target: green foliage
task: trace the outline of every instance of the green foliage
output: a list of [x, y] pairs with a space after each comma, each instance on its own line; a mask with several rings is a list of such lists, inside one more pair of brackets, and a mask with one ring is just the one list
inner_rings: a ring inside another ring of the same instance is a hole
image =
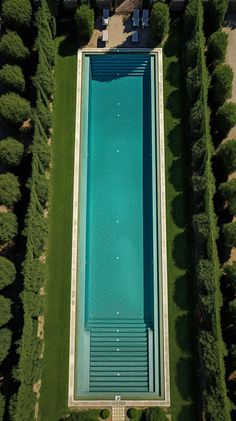
[[184, 16], [184, 24], [186, 36], [188, 38], [196, 31], [196, 27], [198, 11], [197, 9], [195, 0], [189, 0], [185, 9]]
[[224, 239], [225, 247], [230, 249], [231, 248], [236, 246], [236, 220], [235, 222], [231, 222], [223, 225], [222, 231]]
[[224, 182], [226, 183], [221, 183], [219, 187], [219, 191], [221, 195], [228, 203], [228, 208], [231, 215], [236, 215], [236, 179], [231, 179], [231, 180]]
[[186, 46], [186, 58], [187, 66], [192, 68], [196, 68], [197, 64], [199, 48], [198, 49], [199, 42], [199, 38], [197, 33], [194, 37], [187, 41]]
[[198, 175], [194, 175], [192, 178], [192, 186], [194, 193], [201, 193], [206, 190], [207, 186], [207, 184], [208, 180], [206, 179], [205, 175], [202, 176]]
[[204, 108], [203, 104], [201, 100], [197, 100], [197, 101], [193, 106], [190, 112], [189, 122], [190, 126], [190, 134], [192, 139], [196, 140], [200, 138], [203, 134], [204, 126]]
[[18, 124], [31, 117], [32, 113], [31, 107], [29, 101], [15, 93], [8, 93], [6, 94], [1, 96], [0, 99], [0, 117], [9, 122], [14, 124]]
[[193, 163], [195, 166], [202, 162], [203, 159], [206, 153], [206, 139], [203, 137], [202, 137], [199, 139], [193, 144], [192, 149], [192, 157]]
[[226, 99], [230, 98], [232, 94], [233, 72], [232, 68], [229, 65], [225, 64], [220, 64], [218, 65], [217, 65], [212, 75], [211, 86], [212, 99], [216, 102], [220, 104], [224, 103]]
[[88, 6], [84, 4], [84, 5], [80, 6], [76, 11], [75, 18], [76, 25], [78, 36], [83, 38], [88, 41], [91, 37], [94, 29], [94, 11]]
[[11, 212], [1, 212], [0, 215], [0, 245], [2, 245], [12, 240], [16, 236], [18, 228], [17, 220], [15, 215]]
[[143, 417], [145, 421], [166, 421], [168, 420], [162, 408], [158, 407], [152, 407], [145, 409], [143, 412]]
[[95, 410], [82, 410], [84, 411], [75, 412], [71, 412], [69, 416], [64, 417], [62, 421], [97, 421], [98, 419], [98, 412]]
[[199, 239], [202, 240], [206, 241], [208, 239], [209, 231], [209, 218], [207, 214], [205, 213], [200, 213], [193, 216], [193, 226], [196, 234]]
[[14, 265], [11, 261], [6, 258], [2, 256], [0, 256], [0, 290], [14, 282], [16, 274], [16, 270]]
[[196, 274], [197, 280], [200, 286], [202, 293], [207, 294], [211, 294], [215, 292], [215, 284], [214, 273], [214, 269], [213, 265], [211, 261], [206, 259], [200, 259], [198, 263], [196, 270]]
[[11, 61], [21, 61], [27, 58], [29, 51], [27, 47], [25, 47], [21, 38], [16, 32], [11, 31], [7, 31], [1, 38], [0, 43], [0, 55]]
[[47, 131], [52, 125], [52, 115], [48, 105], [45, 105], [45, 101], [44, 103], [39, 95], [36, 102], [36, 108], [37, 116], [44, 130]]
[[127, 416], [131, 419], [136, 418], [137, 414], [137, 409], [135, 408], [129, 408], [127, 411]]
[[222, 31], [223, 30], [219, 30], [215, 32], [209, 37], [208, 44], [208, 50], [207, 54], [208, 56], [209, 62], [224, 62], [225, 58], [228, 40], [228, 34]]
[[39, 60], [37, 68], [35, 77], [33, 79], [34, 83], [37, 88], [41, 86], [42, 90], [48, 98], [50, 98], [52, 94], [54, 89], [53, 82], [53, 76], [51, 70], [51, 69], [46, 61], [45, 55], [41, 54], [39, 58]]
[[6, 90], [10, 90], [22, 92], [25, 90], [25, 81], [23, 73], [20, 67], [16, 65], [5, 64], [0, 70], [0, 83]]
[[34, 183], [32, 183], [32, 179], [30, 179], [27, 186], [30, 190], [33, 187], [35, 190], [37, 196], [41, 205], [45, 205], [47, 203], [49, 196], [49, 184], [47, 179], [45, 175], [43, 174], [38, 174], [38, 176], [36, 180], [34, 180]]
[[227, 293], [227, 298], [230, 300], [234, 299], [236, 296], [236, 262], [231, 263], [233, 264], [225, 264], [223, 267], [223, 272], [222, 283], [224, 290], [224, 291], [225, 297]]
[[160, 2], [155, 2], [153, 5], [151, 12], [150, 21], [151, 27], [151, 31], [154, 38], [158, 43], [162, 41], [168, 33], [169, 31], [170, 20], [169, 9], [168, 5]]
[[0, 329], [0, 345], [1, 343], [0, 350], [0, 364], [2, 363], [7, 356], [11, 345], [11, 342], [12, 334], [10, 330], [6, 328], [2, 328], [4, 329]]
[[8, 323], [12, 316], [11, 311], [11, 300], [0, 295], [0, 327]]
[[201, 82], [198, 69], [196, 66], [195, 68], [191, 69], [190, 68], [187, 72], [186, 81], [186, 86], [189, 100], [191, 102], [195, 100], [199, 93], [200, 92]]
[[4, 174], [0, 174], [0, 205], [11, 206], [15, 204], [16, 202], [20, 200], [21, 195], [20, 190], [20, 186], [19, 182], [18, 177], [11, 173], [6, 173]]
[[18, 166], [20, 164], [24, 151], [24, 147], [22, 143], [13, 138], [7, 138], [5, 139], [0, 141], [0, 165], [12, 167]]
[[209, 24], [211, 31], [215, 31], [223, 24], [227, 10], [228, 10], [228, 0], [209, 0], [208, 3], [208, 7], [207, 9], [209, 17]]
[[103, 419], [107, 419], [110, 415], [110, 411], [108, 409], [104, 409], [100, 411], [100, 417]]
[[220, 146], [217, 151], [217, 155], [228, 174], [233, 173], [236, 169], [236, 140], [232, 139], [220, 145]]
[[7, 26], [11, 28], [15, 29], [23, 27], [29, 27], [31, 22], [32, 8], [30, 0], [5, 0], [3, 1], [2, 10], [2, 16]]
[[219, 132], [224, 136], [226, 136], [229, 132], [236, 124], [236, 104], [232, 103], [233, 102], [228, 102], [221, 106], [218, 110], [216, 114], [216, 122]]
[[3, 419], [5, 408], [5, 400], [4, 396], [0, 393], [0, 420], [4, 420]]

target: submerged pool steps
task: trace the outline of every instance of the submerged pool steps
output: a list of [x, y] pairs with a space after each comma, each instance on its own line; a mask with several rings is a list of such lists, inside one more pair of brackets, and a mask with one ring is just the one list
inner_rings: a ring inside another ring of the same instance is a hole
[[124, 59], [124, 57], [117, 55], [118, 56], [109, 55], [105, 57], [96, 57], [96, 59], [91, 58], [91, 70], [93, 78], [100, 79], [101, 81], [104, 77], [107, 82], [107, 77], [115, 78], [125, 76], [143, 76], [146, 71], [150, 69], [150, 62], [149, 58], [145, 58], [139, 55], [134, 55], [128, 58]]
[[131, 322], [117, 321], [113, 320], [110, 324], [97, 321], [94, 323], [89, 323], [90, 335], [90, 362], [89, 391], [96, 392], [110, 391], [115, 393], [128, 392], [146, 392], [150, 391], [150, 387], [149, 368], [148, 326], [140, 320], [139, 324], [137, 321]]

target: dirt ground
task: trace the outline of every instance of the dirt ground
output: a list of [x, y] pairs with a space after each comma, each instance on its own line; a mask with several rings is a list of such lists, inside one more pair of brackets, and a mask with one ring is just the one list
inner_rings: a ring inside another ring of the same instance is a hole
[[[236, 103], [236, 14], [233, 14], [228, 16], [228, 26], [224, 29], [227, 34], [228, 32], [228, 44], [226, 56], [226, 63], [228, 64], [232, 67], [234, 74], [233, 85], [232, 96], [231, 101], [235, 103]], [[236, 138], [236, 126], [229, 132], [228, 139]]]

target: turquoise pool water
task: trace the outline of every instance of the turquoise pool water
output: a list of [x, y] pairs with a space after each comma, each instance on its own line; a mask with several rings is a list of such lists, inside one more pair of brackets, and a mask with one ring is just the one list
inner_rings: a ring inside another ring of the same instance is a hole
[[79, 236], [77, 317], [76, 370], [75, 380], [77, 397], [85, 397], [120, 395], [124, 396], [159, 393], [160, 380], [159, 365], [159, 332], [153, 333], [159, 321], [154, 322], [154, 305], [158, 315], [158, 297], [154, 298], [154, 250], [156, 246], [156, 236], [153, 212], [156, 208], [154, 191], [156, 179], [154, 164], [156, 155], [155, 142], [155, 128], [154, 83], [153, 74], [155, 66], [154, 59], [150, 54], [119, 54], [85, 55], [83, 65], [82, 117], [80, 193], [80, 223]]

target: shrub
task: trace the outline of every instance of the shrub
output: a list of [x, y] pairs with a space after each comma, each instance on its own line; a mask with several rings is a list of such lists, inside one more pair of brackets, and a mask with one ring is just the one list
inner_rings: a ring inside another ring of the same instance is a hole
[[206, 259], [200, 259], [198, 263], [196, 270], [196, 274], [197, 280], [200, 285], [201, 289], [204, 294], [210, 294], [214, 293], [215, 289], [215, 284], [214, 269], [213, 265], [211, 261]]
[[219, 187], [219, 191], [221, 195], [228, 203], [228, 208], [231, 215], [236, 215], [236, 179], [231, 179], [231, 180], [224, 182], [226, 183], [221, 183]]
[[202, 101], [198, 100], [191, 109], [189, 118], [190, 128], [190, 132], [192, 139], [198, 139], [202, 136], [203, 132], [204, 122], [204, 112], [203, 105]]
[[208, 60], [211, 62], [218, 62], [216, 61], [224, 62], [226, 53], [228, 38], [228, 34], [220, 30], [219, 30], [215, 32], [209, 37], [208, 44], [208, 53], [207, 51], [208, 56]]
[[218, 129], [221, 134], [225, 136], [228, 134], [232, 127], [236, 126], [236, 104], [232, 103], [233, 102], [228, 102], [221, 106], [218, 110], [216, 114], [216, 121]]
[[21, 123], [25, 120], [31, 117], [32, 113], [31, 107], [29, 101], [15, 93], [8, 93], [6, 94], [1, 96], [0, 99], [0, 117], [9, 122], [15, 124]]
[[85, 40], [89, 40], [90, 39], [93, 32], [94, 26], [94, 11], [88, 6], [84, 4], [78, 8], [77, 8], [75, 16], [76, 26], [78, 35], [85, 39]]
[[196, 233], [200, 240], [205, 240], [205, 242], [208, 238], [209, 232], [209, 218], [207, 214], [205, 213], [200, 213], [193, 216], [193, 226]]
[[150, 19], [151, 29], [153, 36], [158, 43], [162, 41], [167, 34], [168, 34], [170, 21], [169, 8], [167, 4], [156, 2], [152, 7]]
[[222, 233], [223, 233], [224, 240], [225, 246], [229, 249], [233, 247], [236, 247], [236, 220], [235, 222], [231, 222], [223, 225]]
[[7, 356], [11, 345], [11, 340], [12, 334], [10, 330], [6, 328], [2, 329], [0, 329], [0, 345], [1, 343], [0, 350], [0, 365]]
[[192, 149], [192, 156], [193, 164], [196, 165], [201, 162], [206, 152], [206, 139], [203, 137], [202, 137], [199, 139], [193, 144]]
[[189, 67], [194, 68], [198, 65], [197, 64], [199, 49], [199, 38], [197, 34], [195, 36], [188, 41], [187, 40], [186, 47], [186, 56], [187, 66]]
[[196, 30], [197, 17], [198, 11], [196, 5], [195, 0], [189, 0], [186, 6], [184, 14], [184, 21], [185, 31], [187, 38], [189, 38], [193, 32], [197, 31]]
[[221, 162], [224, 167], [225, 171], [229, 174], [235, 171], [236, 169], [236, 140], [232, 139], [220, 145], [220, 146], [217, 151], [217, 155]]
[[3, 420], [4, 418], [5, 404], [5, 400], [2, 394], [0, 392], [0, 420]]
[[194, 193], [200, 193], [204, 191], [207, 187], [207, 183], [208, 181], [204, 175], [203, 176], [199, 175], [193, 175], [192, 178], [192, 186]]
[[212, 99], [216, 102], [222, 104], [226, 101], [225, 100], [231, 97], [232, 91], [233, 73], [232, 69], [229, 65], [225, 64], [219, 64], [215, 69], [212, 75], [211, 85]]
[[24, 46], [23, 42], [19, 35], [15, 32], [11, 31], [7, 31], [1, 38], [0, 45], [0, 54], [10, 60], [15, 61], [19, 61], [23, 60], [28, 56], [29, 52], [28, 48]]
[[186, 80], [186, 86], [189, 100], [191, 102], [196, 99], [196, 97], [199, 93], [200, 92], [201, 82], [198, 68], [196, 67], [193, 69], [189, 69], [187, 73]]
[[0, 327], [8, 323], [12, 316], [11, 311], [11, 300], [0, 295]]
[[31, 22], [32, 8], [30, 0], [4, 0], [2, 7], [2, 15], [5, 22], [8, 27], [14, 28], [27, 27], [29, 26]]
[[210, 28], [212, 31], [216, 30], [223, 24], [227, 10], [228, 10], [228, 0], [209, 0], [208, 5], [208, 11], [209, 19], [208, 19]]
[[222, 279], [222, 282], [224, 286], [224, 293], [226, 293], [226, 291], [229, 298], [230, 299], [234, 299], [236, 296], [236, 262], [231, 263], [233, 264], [225, 264], [223, 268], [223, 271], [224, 275]]
[[162, 408], [158, 407], [151, 407], [149, 408], [148, 408], [143, 411], [144, 419], [146, 421], [167, 421], [167, 418]]
[[18, 228], [17, 220], [15, 214], [11, 212], [1, 212], [0, 215], [0, 245], [2, 245], [10, 241], [16, 236]]
[[100, 411], [100, 417], [103, 419], [107, 419], [109, 417], [110, 413], [111, 412], [107, 409], [104, 409]]
[[19, 182], [18, 177], [11, 173], [8, 173], [4, 174], [0, 174], [0, 203], [1, 205], [10, 206], [14, 205], [16, 202], [20, 200], [21, 195], [20, 190], [20, 186]]
[[16, 270], [14, 265], [11, 261], [4, 257], [0, 256], [0, 290], [14, 282], [16, 274]]
[[127, 416], [131, 419], [136, 418], [137, 414], [137, 409], [135, 408], [129, 408], [127, 411]]
[[19, 91], [20, 92], [24, 91], [25, 87], [25, 81], [22, 70], [19, 66], [6, 64], [0, 69], [0, 84], [7, 90]]
[[35, 179], [34, 187], [39, 200], [42, 205], [45, 205], [48, 200], [49, 192], [48, 185], [48, 181], [45, 175], [41, 174], [38, 174], [36, 181]]
[[7, 138], [1, 141], [0, 142], [0, 165], [12, 167], [10, 166], [17, 166], [20, 164], [24, 151], [24, 147], [22, 143], [13, 138]]

